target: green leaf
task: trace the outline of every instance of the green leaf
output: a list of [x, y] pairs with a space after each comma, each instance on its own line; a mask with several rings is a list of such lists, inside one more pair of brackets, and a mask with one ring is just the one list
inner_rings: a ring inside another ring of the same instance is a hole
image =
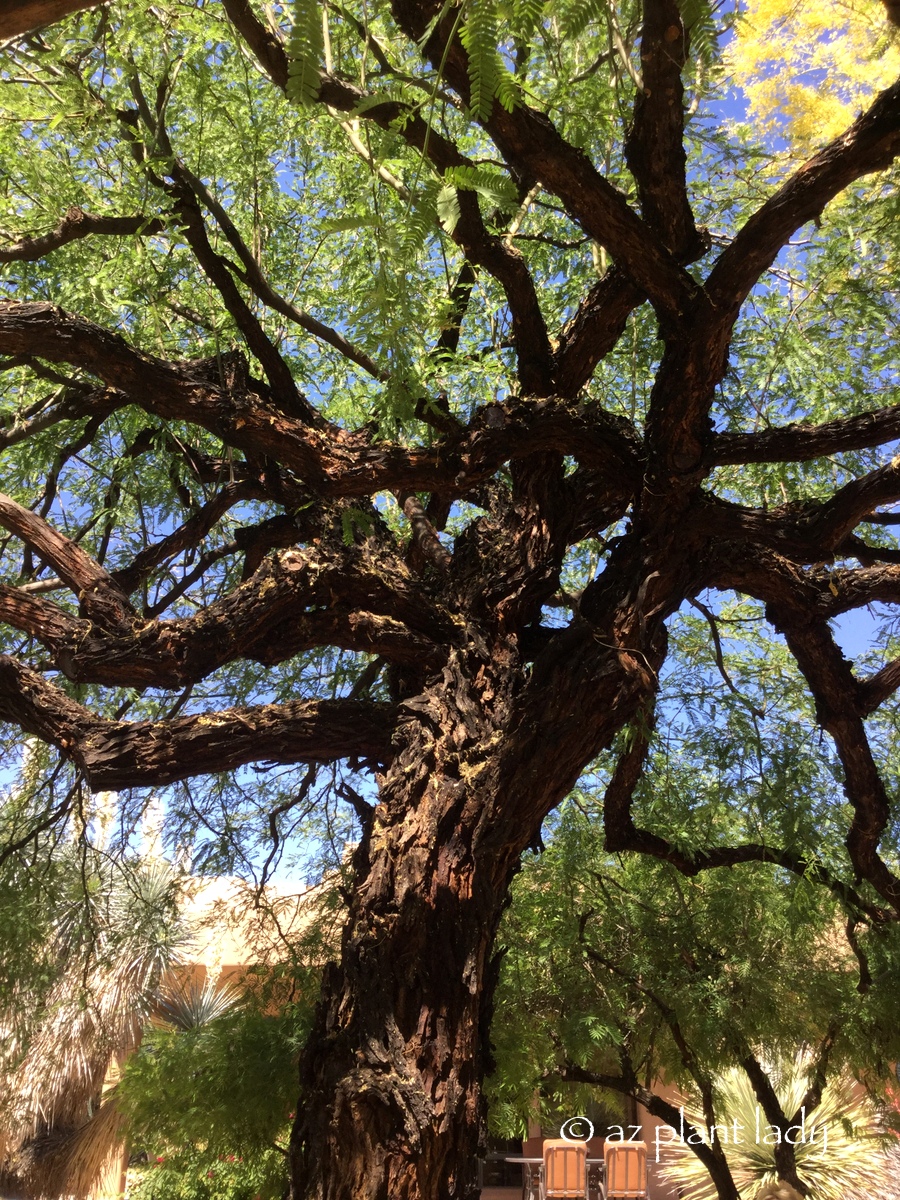
[[443, 176], [445, 184], [453, 184], [457, 189], [472, 191], [480, 195], [491, 205], [506, 211], [514, 210], [518, 205], [518, 197], [515, 185], [509, 176], [489, 167], [477, 167], [461, 166], [448, 169]]
[[711, 66], [718, 58], [718, 33], [715, 10], [719, 6], [715, 6], [708, 0], [678, 0], [686, 32], [689, 36], [691, 52], [696, 59], [706, 66]]
[[370, 228], [379, 230], [385, 226], [382, 218], [375, 216], [354, 215], [338, 218], [328, 218], [321, 221], [318, 228], [324, 233], [331, 233]]
[[518, 93], [504, 78], [507, 74], [498, 50], [499, 32], [499, 18], [496, 0], [469, 0], [460, 38], [467, 52], [470, 89], [469, 109], [476, 119], [485, 120], [489, 117], [494, 100], [499, 99], [505, 108], [513, 107]]
[[448, 234], [452, 235], [460, 217], [460, 209], [457, 188], [451, 183], [445, 183], [438, 193], [436, 201], [436, 210], [438, 218], [442, 226]]
[[512, 25], [516, 35], [523, 40], [531, 37], [541, 24], [545, 8], [545, 0], [514, 0], [512, 11]]
[[294, 22], [288, 44], [287, 52], [290, 62], [286, 90], [288, 97], [303, 107], [311, 107], [318, 99], [320, 70], [324, 52], [322, 13], [317, 0], [294, 0], [293, 11]]
[[371, 535], [374, 527], [372, 515], [354, 507], [348, 507], [341, 513], [342, 537], [345, 545], [350, 546], [355, 543], [357, 531], [365, 538]]

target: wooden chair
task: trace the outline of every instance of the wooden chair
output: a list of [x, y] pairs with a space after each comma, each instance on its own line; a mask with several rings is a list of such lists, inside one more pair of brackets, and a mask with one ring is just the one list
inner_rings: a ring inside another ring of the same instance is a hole
[[604, 1147], [604, 1154], [606, 1182], [606, 1195], [609, 1200], [649, 1200], [647, 1176], [647, 1147], [643, 1141], [607, 1141]]
[[540, 1187], [540, 1200], [588, 1200], [587, 1167], [587, 1143], [562, 1139], [549, 1139], [544, 1142]]

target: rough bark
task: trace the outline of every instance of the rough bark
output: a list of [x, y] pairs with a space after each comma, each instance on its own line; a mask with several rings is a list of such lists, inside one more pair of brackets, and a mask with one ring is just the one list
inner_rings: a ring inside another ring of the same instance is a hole
[[101, 0], [1, 0], [0, 5], [0, 39], [11, 38], [57, 21], [74, 12], [98, 6]]
[[[402, 706], [394, 745], [400, 747], [381, 783], [379, 797], [354, 858], [355, 879], [339, 962], [326, 970], [315, 1028], [301, 1061], [301, 1096], [292, 1137], [293, 1194], [323, 1200], [440, 1200], [477, 1195], [477, 1155], [484, 1151], [483, 1074], [490, 1067], [489, 1028], [499, 962], [492, 955], [496, 930], [522, 850], [537, 841], [543, 816], [572, 788], [588, 749], [607, 742], [653, 684], [653, 672], [623, 655], [604, 653], [609, 690], [596, 688], [596, 662], [582, 672], [572, 666], [539, 687], [540, 702], [556, 714], [544, 729], [535, 724], [535, 697], [522, 684], [514, 647], [500, 644], [487, 657], [470, 651], [454, 653], [438, 684]], [[571, 648], [572, 661], [593, 657], [584, 642]]]
[[380, 800], [354, 858], [356, 876], [340, 961], [327, 970], [316, 1026], [301, 1063], [301, 1099], [292, 1142], [294, 1191], [297, 1196], [380, 1198], [458, 1197], [476, 1194], [476, 1157], [484, 1148], [480, 1085], [489, 1055], [487, 1035], [496, 965], [490, 957], [502, 904], [521, 846], [490, 840], [490, 831], [504, 804], [496, 789], [496, 768], [484, 751], [508, 715], [508, 697], [496, 694], [489, 717], [457, 664], [455, 688], [436, 689], [427, 699], [427, 719], [407, 712], [397, 733], [403, 744], [380, 789]]

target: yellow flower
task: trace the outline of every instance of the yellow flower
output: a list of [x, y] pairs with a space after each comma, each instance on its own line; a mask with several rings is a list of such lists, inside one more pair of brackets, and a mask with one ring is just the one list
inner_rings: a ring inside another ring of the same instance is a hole
[[804, 156], [842, 132], [873, 97], [900, 76], [900, 39], [888, 23], [883, 0], [748, 0], [728, 55], [728, 65], [734, 82], [746, 92], [751, 116], [765, 134], [784, 137], [792, 153]]

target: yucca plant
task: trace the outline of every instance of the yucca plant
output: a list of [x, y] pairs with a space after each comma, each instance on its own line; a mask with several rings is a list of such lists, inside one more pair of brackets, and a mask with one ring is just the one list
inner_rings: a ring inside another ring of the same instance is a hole
[[203, 982], [191, 978], [177, 982], [164, 984], [156, 997], [155, 1014], [157, 1019], [176, 1029], [184, 1031], [201, 1028], [222, 1016], [240, 1007], [246, 999], [238, 989], [227, 983], [219, 983], [209, 975]]
[[[858, 1088], [849, 1074], [838, 1074], [828, 1081], [819, 1104], [805, 1115], [806, 1136], [795, 1145], [797, 1173], [811, 1200], [866, 1200], [873, 1195], [892, 1196], [896, 1160], [887, 1151], [885, 1133], [876, 1104]], [[746, 1073], [735, 1066], [715, 1079], [718, 1125], [745, 1131], [738, 1138], [720, 1139], [741, 1200], [757, 1200], [758, 1195], [778, 1194], [767, 1190], [780, 1183], [774, 1161], [774, 1146], [765, 1141], [768, 1124]], [[717, 1191], [703, 1164], [686, 1143], [674, 1142], [669, 1150], [670, 1157], [660, 1173], [679, 1187], [684, 1200], [715, 1200]], [[775, 1064], [771, 1071], [778, 1099], [785, 1114], [797, 1114], [807, 1091], [812, 1064], [810, 1053], [803, 1051], [791, 1061]], [[692, 1097], [682, 1098], [686, 1118], [698, 1129], [706, 1129], [701, 1109]]]

